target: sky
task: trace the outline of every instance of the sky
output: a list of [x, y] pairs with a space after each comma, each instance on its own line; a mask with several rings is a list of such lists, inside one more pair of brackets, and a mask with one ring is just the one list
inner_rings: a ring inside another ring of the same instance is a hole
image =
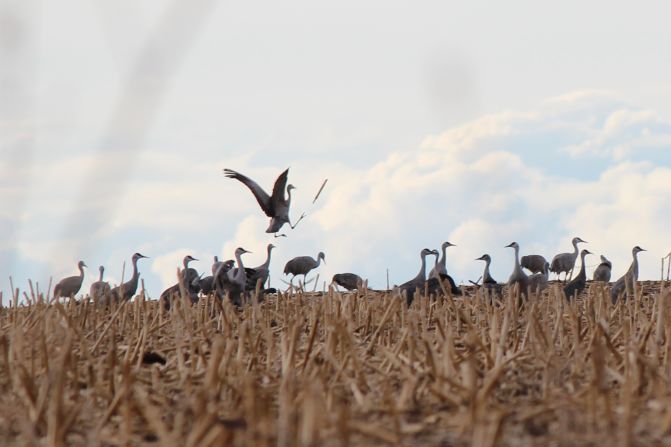
[[[25, 291], [29, 278], [45, 289], [50, 280], [76, 274], [80, 258], [89, 265], [83, 291], [97, 278], [97, 267], [104, 264], [108, 281], [118, 283], [136, 250], [150, 257], [138, 264], [150, 298], [177, 281], [174, 273], [187, 253], [201, 260], [191, 265], [208, 273], [213, 255], [228, 260], [239, 245], [253, 252], [242, 258], [250, 267], [264, 262], [267, 243], [276, 244], [271, 264], [271, 285], [282, 287], [284, 263], [294, 256], [326, 253], [326, 264], [319, 267], [320, 283], [339, 272], [358, 272], [374, 287], [397, 284], [416, 276], [422, 247], [438, 248], [446, 239], [458, 246], [448, 249], [447, 269], [459, 284], [478, 279], [484, 265], [474, 259], [487, 252], [493, 257], [492, 276], [504, 282], [513, 268], [513, 252], [504, 245], [517, 240], [523, 254], [541, 254], [548, 258], [570, 250], [574, 235], [588, 241], [588, 275], [602, 253], [612, 261], [614, 279], [627, 271], [635, 244], [649, 250], [640, 255], [642, 279], [659, 279], [661, 258], [671, 251], [671, 68], [669, 3], [648, 1], [619, 5], [603, 1], [568, 1], [550, 6], [530, 1], [491, 2], [303, 1], [272, 2], [158, 1], [64, 1], [4, 0], [0, 6], [0, 253], [0, 291], [9, 296], [11, 283]], [[223, 167], [245, 173], [269, 191], [277, 175], [289, 166], [294, 221], [304, 211], [308, 216], [284, 239], [265, 234], [268, 221], [245, 186], [222, 175]], [[329, 181], [316, 203], [311, 202], [325, 178]]]

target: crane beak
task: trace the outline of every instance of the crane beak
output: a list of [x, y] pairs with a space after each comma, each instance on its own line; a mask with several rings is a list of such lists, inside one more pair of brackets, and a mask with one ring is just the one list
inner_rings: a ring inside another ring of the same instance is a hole
[[508, 248], [513, 247], [514, 242], [510, 244], [504, 247], [504, 248]]

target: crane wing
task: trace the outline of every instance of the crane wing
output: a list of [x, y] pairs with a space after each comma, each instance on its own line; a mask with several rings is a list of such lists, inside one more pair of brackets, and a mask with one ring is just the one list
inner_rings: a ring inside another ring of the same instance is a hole
[[289, 168], [288, 168], [280, 174], [276, 180], [273, 188], [272, 197], [272, 202], [274, 203], [280, 201], [285, 201], [284, 194], [288, 178], [288, 172]]
[[227, 177], [235, 179], [246, 185], [251, 191], [264, 212], [269, 217], [273, 217], [273, 212], [270, 198], [268, 195], [257, 183], [246, 176], [230, 169], [224, 169], [224, 172]]

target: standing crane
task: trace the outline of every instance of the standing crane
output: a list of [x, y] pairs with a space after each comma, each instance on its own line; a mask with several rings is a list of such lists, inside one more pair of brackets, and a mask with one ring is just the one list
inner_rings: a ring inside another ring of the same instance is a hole
[[181, 296], [182, 287], [189, 297], [192, 303], [196, 303], [198, 299], [198, 293], [200, 290], [200, 278], [198, 272], [194, 269], [189, 267], [189, 263], [192, 261], [196, 261], [198, 260], [190, 255], [188, 255], [183, 258], [183, 269], [179, 273], [179, 282], [163, 291], [160, 296], [160, 300], [167, 310], [170, 308], [173, 300]]
[[292, 281], [295, 276], [302, 275], [304, 277], [303, 281], [304, 285], [306, 281], [306, 275], [312, 270], [318, 267], [323, 260], [325, 264], [325, 255], [323, 252], [319, 252], [316, 260], [310, 256], [301, 256], [293, 258], [286, 263], [284, 270], [284, 275], [292, 274]]
[[475, 260], [481, 260], [485, 262], [485, 266], [482, 278], [482, 287], [486, 290], [493, 294], [500, 295], [502, 291], [502, 285], [500, 284], [491, 276], [490, 271], [491, 258], [489, 254], [485, 254]]
[[200, 279], [200, 283], [201, 291], [204, 295], [208, 295], [214, 291], [214, 276], [213, 276], [217, 269], [220, 263], [217, 256], [214, 256], [214, 260], [212, 268], [212, 274], [204, 277]]
[[99, 280], [91, 284], [89, 294], [91, 298], [95, 301], [100, 302], [104, 302], [109, 295], [111, 289], [109, 283], [103, 280], [104, 272], [104, 266], [100, 265], [99, 268]]
[[529, 283], [528, 287], [531, 292], [539, 293], [543, 290], [547, 288], [548, 284], [549, 276], [549, 263], [546, 262], [544, 266], [542, 271], [529, 276]]
[[54, 298], [67, 297], [67, 298], [74, 297], [79, 291], [82, 285], [84, 277], [84, 267], [87, 267], [84, 261], [78, 261], [78, 268], [80, 272], [79, 275], [67, 277], [62, 279], [55, 285], [54, 290]]
[[362, 289], [364, 282], [360, 276], [353, 273], [341, 273], [333, 275], [332, 282], [344, 288], [349, 291]]
[[562, 253], [555, 256], [552, 260], [550, 268], [550, 271], [556, 273], [559, 278], [561, 271], [565, 273], [564, 283], [572, 276], [575, 263], [579, 252], [578, 247], [578, 243], [587, 243], [587, 242], [578, 237], [574, 237], [571, 242], [575, 250], [571, 253]]
[[566, 285], [563, 290], [568, 301], [579, 295], [584, 289], [586, 285], [586, 274], [585, 257], [592, 253], [587, 250], [583, 249], [580, 254], [581, 260], [581, 268], [577, 276]]
[[256, 267], [246, 269], [247, 279], [246, 289], [253, 292], [256, 288], [258, 283], [260, 282], [260, 286], [262, 290], [268, 280], [270, 274], [269, 267], [271, 259], [271, 251], [276, 247], [272, 244], [268, 244], [267, 249], [267, 257], [264, 263]]
[[112, 288], [110, 294], [113, 299], [118, 302], [121, 301], [129, 301], [135, 295], [138, 285], [140, 274], [137, 267], [138, 260], [144, 258], [148, 258], [148, 257], [137, 252], [132, 257], [133, 273], [130, 280], [116, 287]]
[[429, 278], [439, 278], [440, 274], [447, 275], [446, 262], [446, 250], [448, 247], [457, 246], [448, 241], [441, 244], [442, 257], [440, 259], [436, 256], [436, 262], [429, 274]]
[[533, 274], [539, 273], [543, 273], [545, 269], [547, 262], [545, 258], [541, 255], [526, 255], [522, 256], [520, 261], [521, 267], [525, 268]]
[[438, 256], [438, 252], [436, 250], [432, 250], [425, 248], [420, 252], [421, 264], [420, 269], [417, 275], [412, 279], [402, 284], [394, 289], [401, 297], [405, 292], [407, 305], [410, 306], [413, 302], [415, 293], [423, 288], [426, 280], [426, 257], [429, 255], [434, 255]]
[[612, 269], [612, 264], [605, 256], [601, 255], [600, 258], [602, 262], [598, 265], [593, 274], [593, 280], [596, 281], [607, 283], [610, 281]]
[[636, 245], [632, 250], [632, 262], [626, 273], [616, 281], [611, 289], [611, 299], [613, 303], [616, 303], [620, 296], [634, 292], [634, 285], [638, 279], [639, 265], [637, 256], [639, 252], [646, 251], [646, 250]]
[[[245, 294], [247, 281], [247, 277], [244, 265], [242, 259], [242, 255], [246, 253], [252, 253], [241, 247], [238, 247], [235, 252], [235, 259], [237, 264], [237, 268], [230, 268], [224, 275], [219, 272], [215, 275], [215, 282], [217, 289], [218, 295], [223, 296], [228, 295], [231, 302], [237, 306], [241, 306], [245, 301]], [[218, 268], [221, 270], [226, 267], [227, 262]]]
[[511, 289], [516, 283], [519, 287], [520, 296], [523, 295], [527, 296], [528, 292], [529, 279], [526, 273], [522, 269], [519, 260], [519, 245], [517, 242], [513, 242], [505, 247], [507, 248], [513, 248], [515, 253], [515, 259], [513, 272], [511, 274], [508, 281], [508, 285]]

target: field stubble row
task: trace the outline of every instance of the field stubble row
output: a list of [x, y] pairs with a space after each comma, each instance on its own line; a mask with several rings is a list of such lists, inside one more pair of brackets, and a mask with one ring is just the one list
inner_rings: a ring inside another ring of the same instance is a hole
[[152, 445], [171, 446], [242, 445], [478, 445], [671, 445], [671, 312], [667, 308], [671, 293], [658, 282], [640, 283], [634, 298], [611, 305], [607, 287], [593, 284], [582, 298], [568, 304], [558, 283], [523, 303], [507, 294], [501, 302], [493, 302], [471, 287], [464, 297], [419, 298], [408, 309], [402, 300], [380, 292], [280, 294], [240, 310], [210, 297], [193, 306], [178, 301], [168, 312], [156, 302], [137, 297], [135, 301], [103, 309], [88, 301], [47, 304], [36, 295], [23, 306], [11, 305], [0, 310], [0, 445]]

